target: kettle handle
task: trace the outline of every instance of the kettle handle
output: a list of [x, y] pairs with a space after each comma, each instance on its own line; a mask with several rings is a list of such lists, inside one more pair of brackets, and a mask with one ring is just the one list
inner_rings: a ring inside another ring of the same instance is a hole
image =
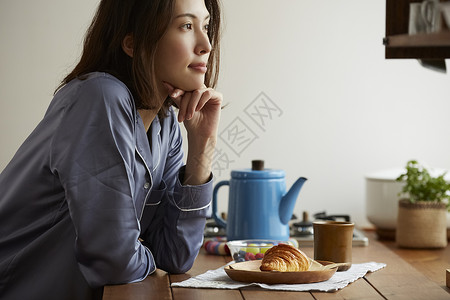
[[216, 184], [213, 190], [212, 210], [212, 215], [218, 226], [219, 225], [221, 227], [226, 228], [227, 222], [220, 217], [219, 216], [217, 212], [217, 193], [220, 187], [227, 185], [229, 186], [229, 181], [227, 180], [223, 180], [225, 181], [221, 181]]

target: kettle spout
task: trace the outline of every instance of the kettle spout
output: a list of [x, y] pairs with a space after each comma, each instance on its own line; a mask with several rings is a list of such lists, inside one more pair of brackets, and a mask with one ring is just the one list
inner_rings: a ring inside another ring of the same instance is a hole
[[295, 205], [299, 192], [307, 178], [301, 177], [297, 179], [297, 180], [292, 186], [288, 192], [282, 197], [279, 208], [279, 213], [280, 219], [283, 224], [287, 224], [291, 218], [292, 216]]

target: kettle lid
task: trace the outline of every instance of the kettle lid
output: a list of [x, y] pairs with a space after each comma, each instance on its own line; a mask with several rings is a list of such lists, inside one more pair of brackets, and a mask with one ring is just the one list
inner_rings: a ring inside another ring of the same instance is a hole
[[233, 170], [231, 173], [231, 177], [237, 179], [279, 179], [285, 177], [285, 173], [283, 170], [269, 169], [264, 169], [264, 160], [252, 160], [252, 169]]

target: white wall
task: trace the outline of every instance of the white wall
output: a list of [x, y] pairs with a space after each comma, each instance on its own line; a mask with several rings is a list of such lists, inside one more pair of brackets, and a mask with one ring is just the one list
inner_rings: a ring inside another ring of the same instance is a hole
[[[401, 167], [412, 157], [435, 167], [450, 169], [450, 93], [449, 76], [424, 69], [414, 60], [385, 60], [382, 42], [385, 28], [385, 2], [376, 0], [365, 1], [351, 0], [340, 1], [288, 0], [224, 0], [225, 24], [222, 48], [222, 68], [219, 89], [230, 104], [223, 112], [220, 131], [222, 136], [217, 146], [223, 160], [227, 154], [230, 164], [216, 159], [215, 170], [217, 180], [228, 179], [230, 170], [249, 167], [252, 159], [265, 159], [266, 167], [284, 169], [289, 187], [299, 175], [308, 177], [295, 209], [298, 216], [304, 210], [314, 213], [323, 210], [334, 214], [349, 213], [360, 227], [369, 225], [365, 215], [365, 174], [384, 169]], [[0, 171], [5, 166], [21, 143], [41, 119], [51, 98], [53, 90], [78, 57], [84, 32], [98, 1], [79, 0], [75, 2], [51, 0], [32, 1], [16, 0], [2, 0], [0, 7]], [[245, 112], [245, 108], [253, 109], [258, 102], [252, 102], [262, 92], [275, 103], [282, 112], [266, 119], [262, 130]], [[225, 139], [237, 116], [257, 137], [247, 147], [232, 145], [239, 155], [226, 146], [233, 142]], [[226, 210], [226, 199], [221, 199], [219, 210]], [[226, 191], [219, 195], [226, 198]]]

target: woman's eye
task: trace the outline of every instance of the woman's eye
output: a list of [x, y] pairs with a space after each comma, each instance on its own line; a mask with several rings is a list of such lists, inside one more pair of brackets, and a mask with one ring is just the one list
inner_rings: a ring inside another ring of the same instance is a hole
[[204, 26], [204, 30], [207, 31], [208, 31], [210, 26], [211, 25], [207, 24]]
[[192, 29], [192, 24], [188, 23], [186, 25], [185, 23], [182, 27], [183, 29], [190, 30]]

